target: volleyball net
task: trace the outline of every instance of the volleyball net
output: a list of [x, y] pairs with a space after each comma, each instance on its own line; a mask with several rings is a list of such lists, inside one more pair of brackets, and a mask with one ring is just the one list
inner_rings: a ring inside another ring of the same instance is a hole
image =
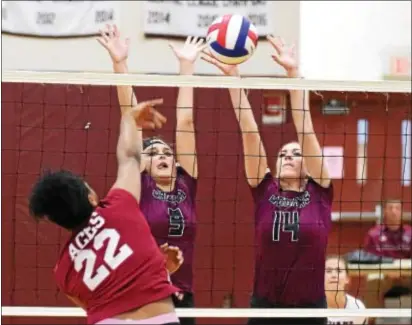
[[[165, 103], [158, 108], [169, 119], [165, 127], [158, 132], [167, 143], [174, 143], [176, 130], [176, 100], [179, 85], [195, 87], [194, 114], [199, 172], [197, 196], [197, 234], [194, 265], [194, 288], [196, 308], [178, 310], [179, 316], [220, 320], [256, 317], [384, 317], [388, 318], [411, 317], [409, 307], [400, 302], [392, 309], [367, 303], [371, 295], [377, 299], [390, 290], [388, 279], [411, 279], [411, 260], [388, 259], [382, 263], [370, 261], [352, 261], [349, 265], [350, 282], [347, 288], [349, 294], [365, 302], [367, 309], [248, 309], [253, 282], [254, 242], [253, 203], [245, 177], [241, 136], [227, 88], [242, 88], [247, 90], [266, 150], [270, 167], [274, 168], [278, 150], [283, 144], [297, 139], [288, 102], [288, 89], [309, 90], [312, 118], [334, 185], [333, 225], [329, 240], [328, 253], [342, 255], [364, 248], [365, 237], [369, 229], [381, 222], [382, 212], [381, 202], [388, 198], [402, 201], [402, 214], [406, 223], [411, 223], [411, 87], [410, 82], [386, 81], [367, 82], [296, 80], [277, 78], [241, 78], [197, 76], [131, 75], [88, 73], [16, 71], [4, 71], [2, 86], [2, 176], [3, 180], [2, 207], [2, 316], [5, 323], [36, 322], [71, 323], [84, 316], [84, 311], [73, 307], [56, 287], [53, 277], [53, 268], [68, 234], [53, 225], [33, 222], [28, 215], [27, 198], [32, 185], [43, 169], [68, 169], [85, 177], [101, 197], [113, 184], [116, 174], [116, 148], [120, 115], [115, 85], [133, 85], [139, 101], [162, 97]], [[145, 136], [155, 135], [147, 131]]]

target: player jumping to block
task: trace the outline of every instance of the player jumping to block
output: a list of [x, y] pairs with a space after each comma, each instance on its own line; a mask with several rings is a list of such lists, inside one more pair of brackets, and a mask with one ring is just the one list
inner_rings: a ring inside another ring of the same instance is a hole
[[[251, 106], [245, 92], [239, 89], [230, 89], [230, 95], [242, 135], [246, 176], [251, 189], [255, 204], [255, 236], [257, 244], [255, 252], [255, 270], [253, 296], [251, 300], [251, 308], [326, 308], [324, 284], [326, 251], [329, 230], [331, 226], [331, 212], [333, 193], [330, 179], [313, 126], [310, 112], [308, 95], [299, 90], [290, 90], [290, 96], [293, 122], [298, 135], [298, 142], [285, 143], [279, 152], [276, 164], [276, 170], [273, 174], [269, 171], [267, 158]], [[293, 48], [286, 47], [280, 38], [269, 37], [268, 40], [275, 50], [272, 58], [287, 71], [288, 76], [294, 78], [299, 77], [298, 61]], [[258, 318], [249, 320], [249, 324], [326, 324], [327, 318]], [[206, 52], [203, 59], [215, 65], [227, 75], [238, 76], [237, 66], [223, 65]]]
[[[140, 171], [136, 169], [135, 173], [141, 175], [142, 191], [140, 204], [143, 213], [147, 219], [153, 235], [159, 245], [168, 244], [178, 246], [183, 252], [185, 263], [171, 277], [172, 283], [182, 290], [172, 298], [177, 308], [189, 308], [194, 306], [193, 287], [193, 270], [194, 246], [196, 234], [196, 197], [198, 172], [193, 114], [193, 87], [180, 87], [176, 107], [176, 153], [169, 144], [158, 137], [144, 139], [143, 143], [142, 162]], [[107, 50], [112, 60], [114, 72], [119, 73], [128, 73], [127, 61], [129, 53], [129, 42], [127, 38], [122, 38], [116, 25], [108, 25], [97, 40]], [[180, 68], [180, 74], [194, 74], [194, 64], [204, 47], [203, 41], [195, 38], [188, 38], [183, 46], [169, 45], [179, 62]], [[136, 97], [131, 86], [117, 86], [119, 104], [122, 111], [129, 109], [137, 103]], [[191, 318], [180, 319], [181, 325], [192, 325], [196, 322]]]
[[[58, 285], [67, 296], [86, 310], [88, 324], [179, 324], [171, 297], [179, 290], [170, 283], [164, 255], [151, 234], [150, 229], [139, 205], [141, 190], [141, 177], [135, 172], [140, 168], [141, 154], [141, 133], [137, 126], [144, 128], [160, 128], [165, 121], [164, 117], [154, 109], [154, 105], [161, 104], [163, 100], [150, 100], [137, 105], [131, 110], [124, 111], [121, 116], [120, 131], [116, 152], [118, 165], [116, 181], [104, 199], [100, 201], [91, 187], [81, 178], [68, 171], [49, 172], [41, 176], [33, 188], [29, 202], [30, 213], [37, 219], [45, 219], [70, 231], [72, 235], [63, 249], [55, 268], [55, 277]], [[177, 269], [181, 261], [178, 256], [175, 260], [173, 269]], [[166, 254], [174, 253], [165, 247]]]

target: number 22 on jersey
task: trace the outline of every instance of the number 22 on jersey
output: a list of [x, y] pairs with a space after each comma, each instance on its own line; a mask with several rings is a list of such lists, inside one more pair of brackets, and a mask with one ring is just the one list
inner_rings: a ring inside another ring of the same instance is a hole
[[[74, 264], [74, 268], [78, 273], [84, 269], [83, 280], [84, 283], [92, 292], [109, 276], [111, 271], [116, 269], [129, 257], [133, 254], [132, 250], [126, 243], [119, 247], [120, 235], [117, 230], [108, 228], [104, 229], [99, 232], [100, 228], [104, 225], [105, 220], [99, 215], [94, 212], [90, 221], [91, 226], [87, 227], [77, 234], [73, 242], [69, 247], [69, 252]], [[103, 250], [103, 264], [97, 266], [97, 252]], [[83, 249], [89, 242], [92, 242], [92, 248]], [[105, 243], [107, 243], [105, 248]]]

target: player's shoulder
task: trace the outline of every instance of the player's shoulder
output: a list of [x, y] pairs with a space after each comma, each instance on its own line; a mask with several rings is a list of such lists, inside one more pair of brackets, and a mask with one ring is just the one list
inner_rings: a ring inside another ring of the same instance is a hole
[[366, 308], [363, 302], [360, 300], [348, 294], [346, 294], [347, 303], [346, 304], [346, 309], [364, 309]]
[[411, 234], [412, 232], [412, 226], [408, 224], [404, 224], [403, 227], [403, 229], [404, 233]]
[[107, 208], [120, 203], [127, 203], [135, 205], [138, 205], [138, 201], [136, 199], [131, 193], [124, 189], [120, 188], [111, 188], [103, 200], [100, 202], [99, 207], [101, 209]]
[[384, 230], [384, 226], [380, 224], [379, 224], [369, 229], [368, 234], [368, 236], [374, 237], [379, 236], [383, 233]]

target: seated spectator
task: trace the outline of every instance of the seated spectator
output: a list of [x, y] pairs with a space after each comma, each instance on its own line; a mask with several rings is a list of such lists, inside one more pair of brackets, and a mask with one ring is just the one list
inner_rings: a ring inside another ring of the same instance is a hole
[[384, 202], [384, 209], [383, 224], [378, 225], [371, 229], [366, 236], [364, 249], [369, 252], [380, 256], [389, 257], [396, 259], [411, 259], [411, 226], [402, 223], [402, 203], [398, 200], [389, 200]]
[[[364, 303], [358, 299], [350, 295], [346, 291], [346, 287], [349, 283], [350, 279], [348, 273], [348, 267], [347, 262], [343, 257], [337, 256], [330, 256], [326, 258], [325, 271], [325, 292], [328, 308], [357, 309], [365, 309]], [[351, 316], [353, 317], [328, 317], [328, 325], [338, 325], [363, 324], [367, 324], [367, 318], [363, 317]]]
[[[370, 229], [365, 239], [364, 249], [369, 252], [384, 257], [390, 257], [396, 259], [411, 259], [411, 226], [403, 223], [402, 216], [402, 202], [399, 200], [388, 200], [384, 202], [383, 211], [383, 223]], [[380, 308], [384, 307], [384, 299], [389, 292], [392, 297], [397, 297], [401, 302], [400, 297], [406, 295], [410, 296], [412, 288], [412, 281], [410, 276], [401, 276], [401, 271], [394, 270], [386, 275], [381, 272], [374, 274], [369, 274], [364, 299], [367, 308]], [[398, 308], [409, 308], [409, 306], [399, 304]]]

